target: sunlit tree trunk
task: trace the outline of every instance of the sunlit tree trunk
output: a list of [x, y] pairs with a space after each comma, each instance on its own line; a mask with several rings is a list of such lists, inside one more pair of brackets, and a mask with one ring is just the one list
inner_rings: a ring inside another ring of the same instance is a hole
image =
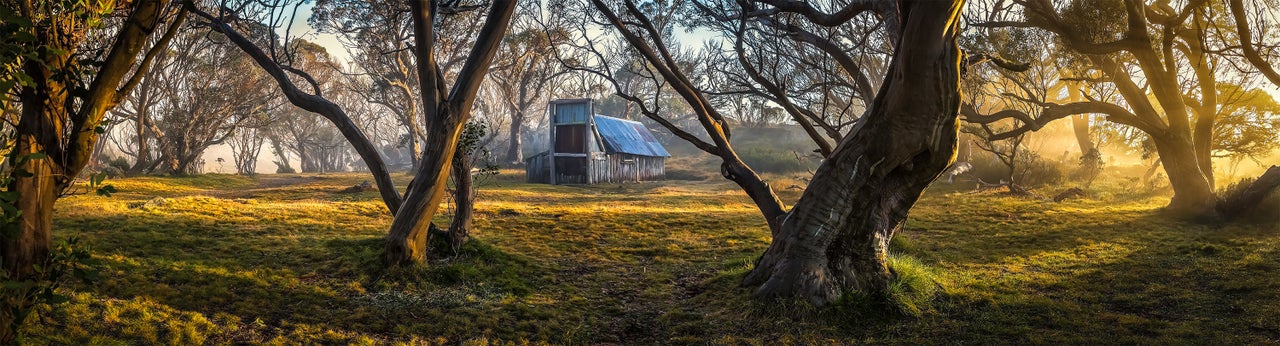
[[[60, 185], [67, 180], [51, 159], [29, 159], [34, 154], [45, 154], [60, 147], [59, 140], [64, 129], [65, 108], [68, 90], [65, 85], [55, 80], [50, 72], [66, 67], [54, 62], [48, 68], [34, 61], [27, 61], [24, 67], [25, 72], [36, 80], [37, 86], [24, 88], [20, 96], [23, 103], [22, 114], [16, 130], [17, 139], [14, 150], [16, 157], [26, 161], [15, 168], [31, 174], [27, 177], [18, 174], [8, 188], [19, 196], [15, 206], [21, 213], [17, 227], [17, 234], [3, 236], [3, 266], [12, 278], [22, 279], [32, 275], [32, 266], [46, 257], [50, 247], [53, 206]], [[48, 59], [54, 61], [65, 56]]]
[[445, 188], [457, 147], [481, 83], [484, 79], [516, 7], [514, 2], [497, 1], [491, 4], [485, 22], [465, 63], [457, 75], [455, 86], [446, 90], [444, 81], [437, 78], [440, 74], [433, 50], [435, 37], [434, 24], [437, 3], [414, 1], [410, 3], [414, 26], [417, 59], [426, 124], [427, 141], [423, 159], [415, 175], [415, 179], [406, 192], [401, 212], [396, 213], [385, 242], [384, 263], [391, 266], [417, 264], [425, 259], [430, 222], [439, 209], [439, 204], [446, 193]]
[[1175, 133], [1152, 137], [1173, 190], [1174, 194], [1167, 209], [1175, 214], [1207, 219], [1215, 219], [1220, 216], [1216, 209], [1216, 199], [1207, 174], [1202, 171], [1196, 150], [1191, 139]]
[[884, 294], [893, 275], [886, 263], [889, 240], [904, 221], [909, 210], [929, 183], [954, 160], [958, 129], [960, 49], [956, 43], [961, 1], [901, 1], [901, 39], [882, 87], [868, 113], [820, 167], [795, 207], [784, 218], [770, 246], [744, 281], [744, 285], [756, 287], [756, 296], [767, 298], [801, 298], [818, 305], [833, 302], [847, 291], [859, 291], [874, 295]]
[[[1092, 151], [1097, 150], [1090, 134], [1090, 115], [1086, 114], [1071, 115], [1073, 132], [1080, 148], [1082, 157], [1088, 156]], [[1068, 97], [1067, 101], [1072, 102], [1078, 102], [1083, 100], [1082, 93], [1076, 85], [1070, 85], [1066, 88], [1068, 93]]]
[[1087, 154], [1091, 151], [1096, 149], [1090, 137], [1090, 132], [1089, 115], [1075, 115], [1071, 117], [1073, 131], [1081, 151], [1082, 156]]
[[419, 140], [419, 136], [414, 129], [418, 129], [419, 125], [416, 119], [416, 114], [411, 113], [408, 118], [410, 118], [408, 126], [412, 129], [407, 134], [408, 143], [407, 144], [409, 150], [410, 160], [410, 171], [415, 172], [421, 164], [422, 156], [422, 146]]
[[[1214, 129], [1218, 116], [1218, 80], [1214, 68], [1216, 61], [1207, 54], [1202, 39], [1187, 39], [1189, 55], [1188, 59], [1192, 60], [1192, 65], [1200, 93], [1200, 101], [1190, 106], [1194, 117], [1191, 130], [1192, 140], [1198, 166], [1209, 186], [1211, 191], [1216, 184], [1212, 160], [1212, 155], [1214, 136]], [[1196, 20], [1192, 21], [1196, 32], [1203, 32], [1200, 24], [1204, 19], [1201, 11], [1195, 11]]]
[[[423, 261], [426, 257], [428, 232], [432, 217], [438, 212], [440, 203], [444, 197], [446, 184], [462, 127], [456, 116], [443, 115], [445, 121], [437, 122], [429, 122], [427, 129], [428, 137], [434, 139], [427, 142], [425, 155], [419, 168], [416, 172], [414, 182], [409, 185], [402, 208], [403, 212], [397, 213], [394, 218], [387, 239], [384, 260], [388, 265], [410, 265]], [[455, 131], [449, 130], [456, 127]]]

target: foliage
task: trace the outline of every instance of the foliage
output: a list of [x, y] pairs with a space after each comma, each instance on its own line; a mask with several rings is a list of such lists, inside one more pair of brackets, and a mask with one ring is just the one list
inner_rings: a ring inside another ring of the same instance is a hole
[[78, 92], [85, 91], [84, 83], [96, 62], [93, 56], [74, 56], [67, 62], [49, 62], [41, 61], [42, 57], [51, 54], [66, 54], [53, 46], [42, 44], [35, 44], [38, 38], [32, 33], [33, 29], [56, 26], [65, 31], [67, 36], [77, 35], [90, 28], [102, 28], [105, 18], [115, 10], [114, 1], [74, 0], [40, 1], [35, 3], [33, 17], [27, 17], [17, 12], [19, 8], [16, 3], [7, 0], [0, 3], [0, 73], [0, 106], [7, 114], [11, 102], [18, 101], [9, 98], [11, 90], [18, 86], [33, 86], [37, 82], [21, 68], [25, 61], [36, 61], [47, 67], [57, 69], [53, 76], [59, 83], [65, 83]]
[[1017, 176], [1016, 181], [1027, 186], [1039, 186], [1060, 183], [1066, 176], [1069, 168], [1064, 163], [1054, 160], [1046, 159], [1037, 153], [1031, 152], [1023, 153], [1023, 158], [1026, 162], [1017, 168]]
[[[481, 163], [478, 167], [480, 176], [492, 176], [498, 173], [498, 166], [493, 158], [492, 154], [487, 147], [483, 145], [487, 135], [487, 125], [481, 122], [475, 121], [471, 121], [466, 124], [459, 139], [458, 150], [464, 153], [466, 157], [472, 160], [477, 160]], [[467, 163], [469, 167], [476, 167], [475, 161]]]
[[1221, 97], [1227, 100], [1219, 111], [1218, 124], [1214, 129], [1213, 156], [1218, 157], [1226, 157], [1237, 161], [1247, 158], [1255, 161], [1264, 158], [1280, 145], [1280, 110], [1280, 106], [1267, 91], [1260, 89], [1247, 89], [1238, 85], [1220, 82], [1217, 88]]
[[120, 172], [125, 172], [129, 170], [130, 166], [128, 159], [123, 156], [118, 156], [106, 160], [107, 166], [111, 167]]
[[1078, 160], [1078, 164], [1072, 172], [1070, 176], [1074, 179], [1084, 182], [1084, 187], [1087, 188], [1091, 186], [1095, 180], [1101, 173], [1105, 163], [1101, 155], [1101, 151], [1095, 148], [1084, 154]]
[[71, 299], [68, 295], [60, 290], [69, 279], [78, 279], [84, 286], [91, 286], [98, 277], [98, 271], [95, 267], [100, 263], [91, 257], [90, 246], [81, 244], [80, 238], [72, 237], [60, 243], [50, 252], [48, 257], [35, 267], [35, 274], [31, 277], [19, 279], [11, 277], [6, 271], [0, 271], [0, 307], [0, 321], [8, 321], [9, 325], [5, 327], [18, 332], [21, 341], [22, 327], [32, 312], [46, 305], [52, 306], [64, 303]]

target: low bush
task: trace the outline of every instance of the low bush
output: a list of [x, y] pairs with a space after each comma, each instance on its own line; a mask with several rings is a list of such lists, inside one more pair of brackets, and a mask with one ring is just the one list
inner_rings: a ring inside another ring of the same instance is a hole
[[[1033, 153], [1027, 152], [1021, 154], [1015, 163], [1013, 174], [1013, 180], [1019, 185], [1025, 187], [1034, 187], [1061, 182], [1067, 175], [1069, 167], [1061, 162], [1050, 160], [1046, 160]], [[984, 182], [993, 184], [1008, 180], [1010, 168], [1001, 161], [989, 155], [975, 155], [972, 160], [973, 170], [971, 174]]]
[[1218, 209], [1222, 215], [1229, 215], [1233, 218], [1240, 221], [1261, 223], [1280, 222], [1280, 213], [1275, 212], [1280, 208], [1280, 189], [1272, 191], [1269, 196], [1263, 198], [1260, 202], [1253, 204], [1245, 200], [1245, 192], [1257, 179], [1250, 177], [1231, 184], [1217, 193]]
[[665, 179], [670, 180], [700, 181], [704, 181], [712, 178], [713, 173], [686, 169], [669, 169], [665, 171]]
[[789, 173], [804, 172], [817, 165], [817, 160], [804, 156], [797, 157], [796, 153], [790, 151], [786, 151], [767, 148], [754, 147], [739, 152], [740, 158], [750, 167], [760, 173]]
[[1029, 160], [1018, 167], [1016, 179], [1019, 184], [1028, 187], [1040, 186], [1057, 183], [1063, 181], [1069, 168], [1064, 164], [1058, 161], [1046, 160], [1037, 157]]

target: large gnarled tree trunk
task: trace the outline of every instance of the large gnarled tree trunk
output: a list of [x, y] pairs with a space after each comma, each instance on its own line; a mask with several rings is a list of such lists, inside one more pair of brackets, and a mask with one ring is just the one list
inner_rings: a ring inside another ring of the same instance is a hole
[[893, 275], [886, 263], [889, 240], [905, 220], [908, 212], [927, 185], [940, 174], [954, 158], [958, 129], [960, 49], [957, 44], [959, 14], [963, 1], [910, 0], [901, 2], [901, 38], [884, 83], [868, 114], [822, 165], [791, 212], [783, 219], [770, 247], [759, 259], [755, 268], [744, 280], [744, 285], [758, 288], [755, 295], [766, 298], [803, 298], [816, 305], [832, 302], [848, 291], [859, 291], [874, 295], [884, 293]]
[[1202, 171], [1197, 152], [1190, 138], [1173, 133], [1150, 136], [1154, 142], [1174, 193], [1166, 210], [1177, 215], [1183, 215], [1206, 220], [1215, 220], [1222, 216], [1217, 213], [1216, 206], [1217, 200], [1207, 174]]

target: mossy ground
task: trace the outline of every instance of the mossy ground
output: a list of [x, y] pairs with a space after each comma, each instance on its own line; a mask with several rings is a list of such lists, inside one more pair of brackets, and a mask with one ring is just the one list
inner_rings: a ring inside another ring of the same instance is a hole
[[[573, 187], [524, 184], [513, 171], [481, 187], [473, 240], [455, 257], [433, 261], [423, 268], [384, 271], [376, 261], [390, 218], [374, 193], [343, 194], [338, 191], [368, 178], [358, 174], [265, 176], [254, 178], [220, 175], [179, 178], [149, 177], [112, 180], [120, 192], [111, 198], [77, 195], [58, 201], [55, 238], [77, 236], [89, 241], [104, 265], [96, 287], [71, 286], [73, 301], [41, 311], [26, 328], [30, 343], [75, 344], [458, 344], [602, 344], [806, 344], [919, 343], [1252, 344], [1280, 342], [1280, 225], [1205, 226], [1167, 220], [1157, 211], [1167, 200], [1167, 193], [1120, 183], [1098, 187], [1092, 197], [1056, 203], [937, 185], [926, 193], [895, 242], [895, 271], [905, 273], [896, 313], [880, 313], [855, 302], [818, 310], [802, 304], [756, 302], [737, 284], [769, 242], [769, 234], [754, 206], [729, 183], [718, 180]], [[799, 192], [787, 190], [783, 199], [794, 200]], [[164, 203], [145, 204], [154, 197], [165, 197]]]

